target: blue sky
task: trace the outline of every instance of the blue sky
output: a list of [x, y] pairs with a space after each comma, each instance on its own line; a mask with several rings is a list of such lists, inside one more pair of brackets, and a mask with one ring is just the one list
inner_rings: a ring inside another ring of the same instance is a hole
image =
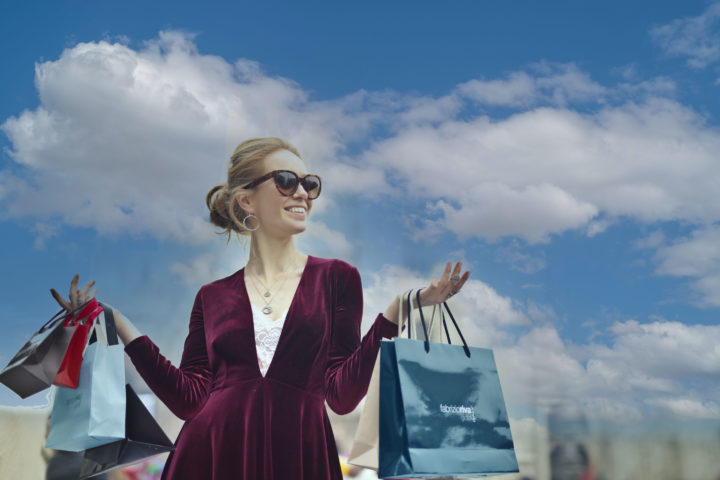
[[[540, 416], [553, 402], [577, 403], [599, 418], [627, 424], [657, 417], [684, 420], [720, 418], [718, 397], [720, 277], [720, 128], [720, 2], [497, 2], [336, 4], [332, 5], [126, 3], [39, 7], [31, 4], [3, 6], [0, 28], [3, 68], [0, 104], [0, 233], [3, 239], [0, 306], [5, 334], [0, 340], [0, 363], [6, 363], [28, 336], [57, 310], [48, 288], [65, 292], [73, 273], [97, 281], [98, 297], [123, 311], [173, 359], [179, 359], [192, 300], [199, 286], [242, 268], [246, 252], [234, 240], [228, 248], [207, 221], [204, 194], [223, 178], [230, 151], [240, 140], [261, 135], [280, 135], [294, 142], [326, 184], [298, 247], [315, 256], [343, 258], [360, 268], [367, 298], [363, 330], [400, 290], [425, 285], [447, 260], [463, 260], [472, 271], [471, 281], [453, 303], [473, 344], [495, 348], [512, 416]], [[40, 396], [22, 402], [6, 389], [0, 389], [0, 405], [44, 404]]]

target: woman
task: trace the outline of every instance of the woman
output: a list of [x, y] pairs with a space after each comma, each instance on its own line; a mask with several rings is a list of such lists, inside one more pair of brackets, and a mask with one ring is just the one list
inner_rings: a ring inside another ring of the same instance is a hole
[[[365, 395], [382, 337], [391, 338], [397, 334], [397, 305], [395, 301], [376, 320], [361, 342], [360, 335], [363, 301], [359, 270], [344, 261], [303, 255], [295, 248], [294, 236], [306, 230], [306, 219], [321, 190], [320, 177], [309, 175], [297, 149], [279, 138], [256, 138], [239, 144], [231, 158], [227, 184], [217, 185], [206, 196], [211, 221], [230, 237], [232, 232], [250, 237], [250, 253], [246, 266], [230, 276], [202, 286], [196, 296], [180, 366], [176, 368], [160, 354], [155, 345], [116, 310], [115, 315], [118, 333], [133, 364], [156, 395], [179, 417], [186, 420], [162, 476], [171, 480], [286, 479], [324, 480], [342, 478], [335, 442], [324, 402], [338, 414], [350, 413]], [[460, 275], [460, 262], [452, 270], [449, 262], [441, 279], [433, 281], [420, 295], [423, 305], [438, 304], [460, 290], [470, 274]], [[71, 283], [69, 303], [51, 288], [52, 295], [68, 310], [92, 297], [88, 292], [94, 281], [78, 292], [76, 274]]]

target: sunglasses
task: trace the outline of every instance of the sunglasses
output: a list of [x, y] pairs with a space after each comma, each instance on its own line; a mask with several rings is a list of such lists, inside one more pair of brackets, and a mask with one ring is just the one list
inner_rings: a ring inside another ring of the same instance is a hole
[[277, 190], [284, 196], [291, 196], [295, 194], [300, 183], [308, 195], [308, 199], [312, 200], [317, 198], [321, 191], [321, 180], [319, 176], [315, 175], [306, 175], [301, 178], [293, 171], [285, 170], [275, 170], [247, 184], [244, 188], [252, 188], [273, 177]]

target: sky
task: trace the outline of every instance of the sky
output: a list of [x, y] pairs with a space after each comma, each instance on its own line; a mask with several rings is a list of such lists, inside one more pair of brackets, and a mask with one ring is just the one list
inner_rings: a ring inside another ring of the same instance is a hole
[[[133, 2], [42, 5], [7, 1], [0, 9], [0, 87], [0, 256], [4, 273], [0, 282], [0, 363], [5, 365], [30, 335], [59, 309], [48, 288], [67, 294], [72, 276], [79, 272], [81, 285], [95, 279], [98, 298], [121, 310], [174, 361], [179, 361], [194, 295], [201, 286], [241, 269], [248, 251], [234, 239], [228, 246], [209, 221], [204, 195], [225, 178], [230, 152], [243, 140], [259, 136], [282, 136], [297, 146], [311, 171], [323, 177], [323, 191], [297, 244], [302, 253], [348, 261], [361, 271], [365, 297], [363, 333], [400, 291], [427, 285], [448, 261], [461, 260], [471, 279], [450, 303], [471, 345], [494, 349], [510, 416], [540, 419], [556, 403], [583, 408], [590, 417], [627, 426], [660, 419], [684, 422], [720, 420], [720, 128], [720, 2], [606, 2], [368, 2], [344, 4]], [[24, 400], [0, 386], [0, 405], [45, 405], [44, 393]]]

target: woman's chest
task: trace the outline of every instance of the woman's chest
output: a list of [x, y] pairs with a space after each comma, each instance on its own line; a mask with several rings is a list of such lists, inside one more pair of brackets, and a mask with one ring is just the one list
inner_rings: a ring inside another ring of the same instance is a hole
[[257, 344], [256, 339], [266, 333], [260, 330], [275, 327], [275, 343], [274, 361], [285, 362], [312, 363], [329, 340], [332, 318], [331, 314], [332, 308], [327, 297], [320, 292], [313, 294], [299, 288], [288, 307], [288, 311], [282, 323], [254, 319], [249, 297], [241, 293], [215, 298], [213, 304], [206, 307], [205, 324], [205, 332], [208, 355], [211, 365], [252, 363], [256, 361]]

